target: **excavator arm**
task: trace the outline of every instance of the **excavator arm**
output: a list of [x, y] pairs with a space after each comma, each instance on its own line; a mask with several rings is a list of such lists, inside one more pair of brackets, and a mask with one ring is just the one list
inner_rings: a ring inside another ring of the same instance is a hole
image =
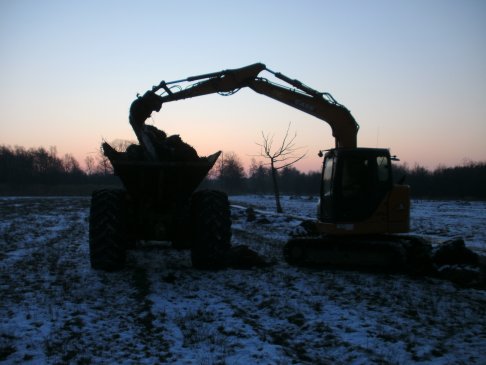
[[[271, 82], [263, 78], [257, 78], [248, 86], [254, 91], [272, 98], [304, 112], [314, 116], [328, 123], [331, 127], [333, 136], [335, 140], [336, 147], [340, 147], [353, 148], [357, 147], [357, 135], [359, 126], [348, 109], [335, 101], [330, 94], [301, 92]], [[331, 100], [325, 99], [325, 95]]]
[[[357, 144], [357, 134], [359, 127], [349, 110], [342, 105], [336, 102], [330, 94], [319, 92], [294, 79], [268, 69], [264, 64], [257, 63], [238, 69], [233, 69], [212, 73], [189, 77], [185, 79], [168, 82], [163, 81], [158, 85], [137, 98], [132, 104], [130, 110], [130, 122], [140, 142], [151, 155], [153, 148], [150, 142], [143, 134], [145, 120], [149, 117], [153, 111], [159, 111], [164, 103], [215, 93], [229, 95], [244, 87], [248, 87], [256, 92], [267, 96], [318, 118], [330, 124], [337, 147], [355, 148]], [[260, 72], [265, 70], [269, 72], [279, 79], [292, 86], [293, 88], [277, 84], [259, 76]], [[194, 82], [183, 89], [178, 85], [184, 82]], [[156, 94], [160, 89], [164, 91], [162, 95]]]

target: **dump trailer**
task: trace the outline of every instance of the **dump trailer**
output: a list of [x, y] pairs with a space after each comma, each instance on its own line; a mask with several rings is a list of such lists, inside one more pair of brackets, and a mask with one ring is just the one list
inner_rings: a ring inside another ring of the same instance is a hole
[[[198, 157], [196, 151], [182, 141], [179, 136], [166, 137], [162, 131], [157, 131], [151, 126], [146, 126], [135, 131], [141, 141], [140, 145], [132, 145], [122, 152], [117, 151], [107, 143], [102, 144], [103, 151], [113, 166], [114, 174], [120, 178], [125, 189], [111, 190], [104, 189], [93, 192], [92, 196], [89, 222], [90, 256], [91, 266], [96, 269], [111, 271], [122, 269], [125, 264], [127, 249], [134, 248], [137, 240], [170, 241], [176, 249], [190, 249], [193, 267], [204, 269], [217, 269], [225, 265], [225, 255], [231, 245], [231, 225], [229, 204], [226, 193], [210, 190], [196, 190], [218, 158], [221, 152], [217, 152], [207, 157]], [[154, 147], [148, 150], [147, 145]]]

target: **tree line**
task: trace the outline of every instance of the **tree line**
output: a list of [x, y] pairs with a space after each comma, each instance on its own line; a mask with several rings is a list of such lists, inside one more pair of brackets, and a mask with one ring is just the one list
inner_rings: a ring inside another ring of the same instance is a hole
[[204, 187], [226, 191], [230, 194], [243, 194], [247, 193], [256, 194], [274, 194], [274, 174], [277, 175], [280, 193], [287, 195], [317, 195], [319, 192], [319, 187], [321, 176], [321, 172], [302, 172], [292, 166], [288, 166], [273, 172], [271, 166], [259, 161], [252, 159], [247, 174], [239, 157], [234, 152], [224, 153], [212, 170], [207, 179], [203, 183]]
[[[486, 200], [486, 162], [478, 162], [468, 161], [459, 166], [451, 167], [440, 166], [433, 170], [429, 170], [417, 164], [410, 168], [407, 164], [393, 164], [393, 177], [395, 182], [410, 185], [412, 198], [433, 199], [459, 199]], [[273, 194], [273, 187], [270, 167], [260, 162], [253, 160], [246, 176], [243, 167], [236, 155], [230, 155], [226, 162], [219, 166], [220, 172], [206, 183], [207, 185], [234, 193]], [[303, 173], [291, 165], [278, 171], [279, 186], [282, 193], [287, 195], [291, 194], [304, 195], [319, 195], [321, 172], [317, 171]]]
[[394, 165], [394, 176], [396, 181], [403, 179], [405, 183], [411, 186], [412, 196], [419, 198], [442, 199], [463, 199], [486, 200], [486, 162], [481, 162], [465, 161], [462, 165], [453, 167], [440, 166], [433, 170], [429, 170], [417, 164], [411, 168], [406, 164]]
[[[56, 194], [89, 194], [91, 190], [101, 186], [115, 185], [121, 186], [118, 178], [114, 176], [110, 163], [101, 153], [85, 158], [85, 168], [69, 153], [60, 158], [55, 147], [47, 149], [42, 147], [36, 148], [13, 147], [0, 145], [0, 194], [41, 194], [45, 193]], [[419, 165], [411, 167], [405, 164], [394, 164], [394, 177], [396, 181], [402, 180], [411, 186], [412, 196], [416, 198], [447, 199], [475, 199], [486, 200], [486, 162], [466, 162], [460, 166], [452, 167], [441, 166], [433, 170], [429, 170]], [[230, 194], [273, 194], [272, 172], [269, 165], [253, 159], [247, 172], [237, 154], [229, 152], [222, 155], [201, 186], [222, 190]], [[277, 171], [280, 193], [290, 195], [317, 195], [319, 191], [321, 175], [320, 171], [302, 172], [293, 166], [288, 166]]]
[[13, 147], [0, 145], [0, 195], [10, 195], [17, 194], [24, 195], [31, 194], [36, 195], [51, 194], [55, 195], [62, 194], [89, 194], [93, 186], [117, 184], [117, 178], [113, 176], [111, 167], [106, 159], [99, 157], [94, 158], [90, 156], [86, 159], [86, 169], [81, 168], [80, 163], [69, 153], [60, 158], [55, 147], [47, 149], [43, 147], [26, 149], [20, 146]]

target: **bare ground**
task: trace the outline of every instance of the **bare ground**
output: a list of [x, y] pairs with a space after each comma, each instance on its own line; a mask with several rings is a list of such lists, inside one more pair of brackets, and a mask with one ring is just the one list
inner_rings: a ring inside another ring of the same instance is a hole
[[268, 216], [270, 224], [247, 223], [239, 211], [234, 211], [234, 244], [246, 244], [277, 262], [268, 268], [247, 271], [229, 270], [218, 272], [199, 271], [192, 268], [188, 252], [170, 250], [165, 244], [150, 244], [130, 253], [126, 270], [114, 274], [91, 270], [88, 258], [88, 198], [8, 198], [0, 201], [0, 362], [16, 364], [168, 363], [197, 364], [480, 364], [486, 351], [486, 292], [458, 287], [451, 283], [432, 279], [417, 280], [406, 276], [292, 268], [283, 262], [281, 251], [289, 226], [295, 223], [289, 218]]

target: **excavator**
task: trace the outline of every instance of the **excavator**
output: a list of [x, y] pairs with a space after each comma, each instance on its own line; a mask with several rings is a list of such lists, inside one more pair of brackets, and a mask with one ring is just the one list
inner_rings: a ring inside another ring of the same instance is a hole
[[[358, 124], [348, 109], [333, 98], [331, 94], [317, 91], [297, 80], [271, 70], [260, 62], [245, 67], [204, 74], [169, 82], [163, 81], [135, 99], [130, 108], [129, 121], [140, 144], [132, 144], [124, 151], [117, 150], [105, 142], [101, 145], [105, 155], [111, 163], [124, 188], [95, 190], [92, 194], [89, 221], [89, 247], [91, 267], [98, 270], [112, 271], [123, 269], [126, 259], [126, 251], [154, 241], [169, 242], [175, 249], [190, 249], [192, 265], [198, 269], [246, 268], [266, 266], [267, 262], [254, 251], [243, 245], [231, 246], [231, 213], [228, 197], [224, 192], [197, 188], [220, 156], [221, 150], [206, 157], [200, 157], [194, 148], [183, 142], [179, 135], [167, 136], [164, 132], [144, 123], [154, 111], [158, 112], [165, 103], [211, 94], [231, 95], [246, 87], [322, 120], [330, 125], [336, 146], [318, 153], [323, 159], [317, 217], [294, 228], [283, 248], [283, 257], [290, 265], [373, 271], [403, 272], [414, 275], [430, 275], [450, 280], [462, 285], [484, 288], [486, 281], [486, 260], [467, 248], [461, 238], [449, 240], [434, 247], [425, 237], [410, 235], [410, 187], [401, 183], [393, 183], [392, 162], [398, 159], [385, 148], [366, 148], [357, 146]], [[276, 83], [260, 75], [266, 71], [284, 83]]]
[[[336, 101], [330, 93], [318, 91], [297, 80], [271, 70], [260, 62], [245, 67], [204, 74], [168, 82], [162, 81], [133, 102], [130, 109], [130, 123], [149, 160], [157, 160], [153, 140], [147, 136], [145, 122], [152, 112], [159, 112], [165, 103], [216, 93], [223, 95], [231, 95], [243, 88], [247, 88], [311, 115], [329, 124], [336, 142], [334, 147], [318, 153], [323, 159], [322, 174], [317, 219], [306, 223], [304, 233], [290, 239], [284, 247], [283, 254], [286, 261], [293, 265], [321, 265], [341, 267], [387, 268], [392, 269], [413, 267], [413, 270], [423, 270], [429, 263], [420, 259], [427, 256], [427, 246], [419, 238], [408, 236], [410, 215], [410, 186], [393, 183], [392, 162], [397, 158], [384, 148], [365, 148], [357, 146], [358, 124], [348, 109]], [[265, 71], [284, 83], [277, 83], [260, 76]], [[185, 83], [189, 83], [185, 88], [181, 87]]]
[[[116, 190], [103, 189], [92, 193], [90, 215], [90, 259], [92, 268], [110, 271], [124, 268], [126, 255], [125, 251], [144, 241], [169, 241], [177, 249], [190, 248], [193, 267], [204, 269], [214, 269], [240, 266], [244, 255], [251, 261], [252, 255], [231, 246], [231, 222], [229, 200], [224, 192], [197, 190], [199, 185], [218, 158], [221, 152], [217, 152], [207, 157], [199, 157], [193, 148], [181, 142], [180, 136], [170, 136], [145, 122], [153, 112], [159, 112], [165, 103], [212, 94], [231, 95], [243, 88], [247, 88], [311, 115], [329, 124], [335, 141], [335, 146], [319, 153], [323, 160], [319, 201], [316, 219], [304, 222], [283, 247], [283, 257], [290, 265], [307, 266], [321, 266], [342, 268], [422, 272], [430, 269], [431, 245], [420, 238], [408, 235], [410, 215], [410, 188], [406, 185], [394, 183], [391, 162], [397, 159], [385, 148], [365, 148], [357, 146], [358, 124], [348, 109], [333, 98], [331, 94], [318, 91], [297, 80], [271, 70], [260, 62], [245, 67], [204, 74], [168, 82], [163, 81], [135, 99], [130, 108], [129, 121], [140, 144], [131, 146], [124, 152], [117, 151], [106, 142], [101, 146], [125, 188]], [[264, 71], [282, 82], [278, 83], [261, 76]]]

